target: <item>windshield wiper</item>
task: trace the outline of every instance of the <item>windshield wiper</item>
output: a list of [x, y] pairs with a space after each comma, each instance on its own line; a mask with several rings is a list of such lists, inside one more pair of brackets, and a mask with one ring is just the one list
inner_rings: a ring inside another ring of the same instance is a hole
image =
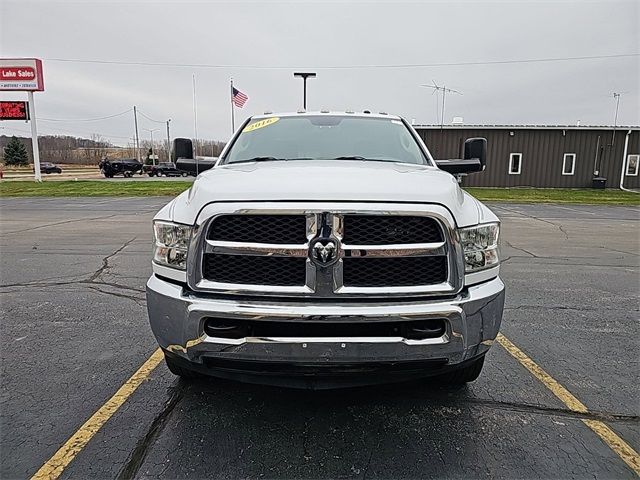
[[244, 159], [231, 162], [228, 163], [230, 164], [241, 163], [256, 162], [267, 161], [271, 161], [284, 160], [282, 159], [270, 156], [258, 156], [248, 159]]
[[384, 162], [395, 162], [402, 163], [402, 161], [400, 160], [394, 159], [372, 158], [371, 158], [353, 155], [355, 156], [343, 156], [332, 158], [332, 160], [359, 160], [363, 161]]
[[231, 162], [227, 164], [244, 163], [252, 162], [273, 161], [284, 161], [307, 160], [315, 160], [314, 158], [310, 157], [286, 158], [280, 158], [268, 156], [262, 157], [256, 157], [249, 159], [244, 159]]

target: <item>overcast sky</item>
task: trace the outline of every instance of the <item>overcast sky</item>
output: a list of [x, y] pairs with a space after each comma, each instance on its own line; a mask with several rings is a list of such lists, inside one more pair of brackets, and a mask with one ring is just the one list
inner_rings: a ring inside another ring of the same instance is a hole
[[[438, 123], [436, 96], [419, 84], [435, 82], [464, 93], [447, 95], [445, 122], [458, 115], [467, 123], [613, 124], [615, 108], [612, 92], [622, 92], [618, 124], [640, 124], [640, 56], [541, 62], [445, 66], [433, 64], [467, 63], [633, 54], [640, 53], [640, 1], [503, 1], [499, 2], [363, 1], [238, 1], [228, 2], [203, 1], [18, 1], [0, 0], [0, 57], [37, 57], [44, 62], [45, 91], [36, 95], [40, 134], [102, 135], [115, 144], [126, 145], [134, 130], [132, 113], [101, 121], [78, 121], [125, 112], [135, 105], [147, 116], [161, 121], [171, 118], [171, 136], [193, 136], [192, 75], [196, 76], [199, 138], [226, 140], [231, 133], [229, 79], [250, 98], [243, 109], [236, 109], [236, 122], [263, 111], [296, 111], [302, 104], [302, 80], [293, 78], [293, 70], [304, 69], [317, 72], [317, 78], [308, 82], [308, 109], [367, 109], [398, 114], [417, 123]], [[27, 123], [0, 121], [0, 134], [29, 134]], [[141, 139], [150, 136], [144, 128], [163, 128], [153, 136], [167, 136], [163, 125], [139, 118]], [[26, 99], [26, 93], [2, 93], [2, 99]], [[129, 65], [116, 62], [175, 64], [173, 66]], [[101, 61], [117, 63], [88, 63], [61, 60]]]

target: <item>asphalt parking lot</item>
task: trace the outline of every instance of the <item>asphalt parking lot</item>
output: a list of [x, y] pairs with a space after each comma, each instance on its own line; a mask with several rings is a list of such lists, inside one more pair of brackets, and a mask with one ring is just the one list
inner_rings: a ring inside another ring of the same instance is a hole
[[[503, 330], [504, 336], [588, 409], [582, 413], [570, 407], [501, 344], [493, 347], [480, 380], [458, 391], [425, 381], [336, 391], [299, 391], [213, 380], [188, 384], [174, 378], [162, 363], [153, 369], [85, 445], [80, 437], [69, 451], [72, 459], [62, 471], [50, 463], [48, 472], [62, 473], [62, 478], [472, 478], [634, 478], [633, 455], [640, 447], [640, 335], [638, 308], [640, 256], [638, 208], [560, 205], [491, 205], [502, 220], [502, 276], [508, 288]], [[32, 477], [93, 416], [157, 349], [146, 319], [144, 285], [150, 272], [151, 218], [167, 198], [0, 198], [1, 370], [0, 478]], [[607, 426], [613, 434], [597, 435], [589, 422]], [[632, 451], [616, 447], [614, 439], [622, 439]]]

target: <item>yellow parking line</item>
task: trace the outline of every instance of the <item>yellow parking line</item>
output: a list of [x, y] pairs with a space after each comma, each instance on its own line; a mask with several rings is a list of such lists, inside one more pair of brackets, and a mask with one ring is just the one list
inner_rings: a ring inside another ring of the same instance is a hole
[[34, 475], [31, 479], [56, 479], [62, 474], [64, 470], [80, 451], [87, 445], [90, 440], [136, 390], [158, 365], [163, 360], [163, 352], [158, 348], [133, 375], [119, 388], [115, 394], [80, 427], [67, 441]]
[[[533, 375], [540, 381], [558, 398], [571, 410], [578, 413], [588, 413], [587, 407], [565, 388], [538, 365], [521, 350], [502, 334], [498, 334], [497, 340], [501, 346], [524, 366]], [[640, 455], [628, 444], [603, 422], [598, 420], [584, 419], [581, 421], [586, 425], [602, 439], [637, 475], [640, 475]]]
[[[107, 402], [87, 420], [47, 462], [35, 473], [32, 479], [57, 479], [69, 464], [99, 430], [137, 389], [163, 359], [163, 352], [158, 348], [133, 375], [129, 378]], [[571, 410], [578, 413], [588, 413], [587, 407], [502, 334], [498, 334], [497, 340], [501, 346], [525, 367]], [[598, 420], [585, 419], [581, 421], [598, 435], [636, 474], [640, 475], [640, 455], [628, 444], [604, 423]]]

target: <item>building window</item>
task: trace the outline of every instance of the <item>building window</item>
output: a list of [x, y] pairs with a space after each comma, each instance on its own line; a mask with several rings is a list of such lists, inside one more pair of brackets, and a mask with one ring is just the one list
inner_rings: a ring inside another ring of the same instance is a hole
[[509, 168], [508, 174], [512, 175], [518, 175], [521, 173], [522, 155], [521, 153], [510, 153]]
[[575, 165], [576, 153], [565, 153], [563, 158], [562, 175], [574, 175], [575, 169]]
[[638, 176], [639, 170], [640, 159], [640, 155], [636, 154], [627, 156], [627, 161], [626, 176]]

